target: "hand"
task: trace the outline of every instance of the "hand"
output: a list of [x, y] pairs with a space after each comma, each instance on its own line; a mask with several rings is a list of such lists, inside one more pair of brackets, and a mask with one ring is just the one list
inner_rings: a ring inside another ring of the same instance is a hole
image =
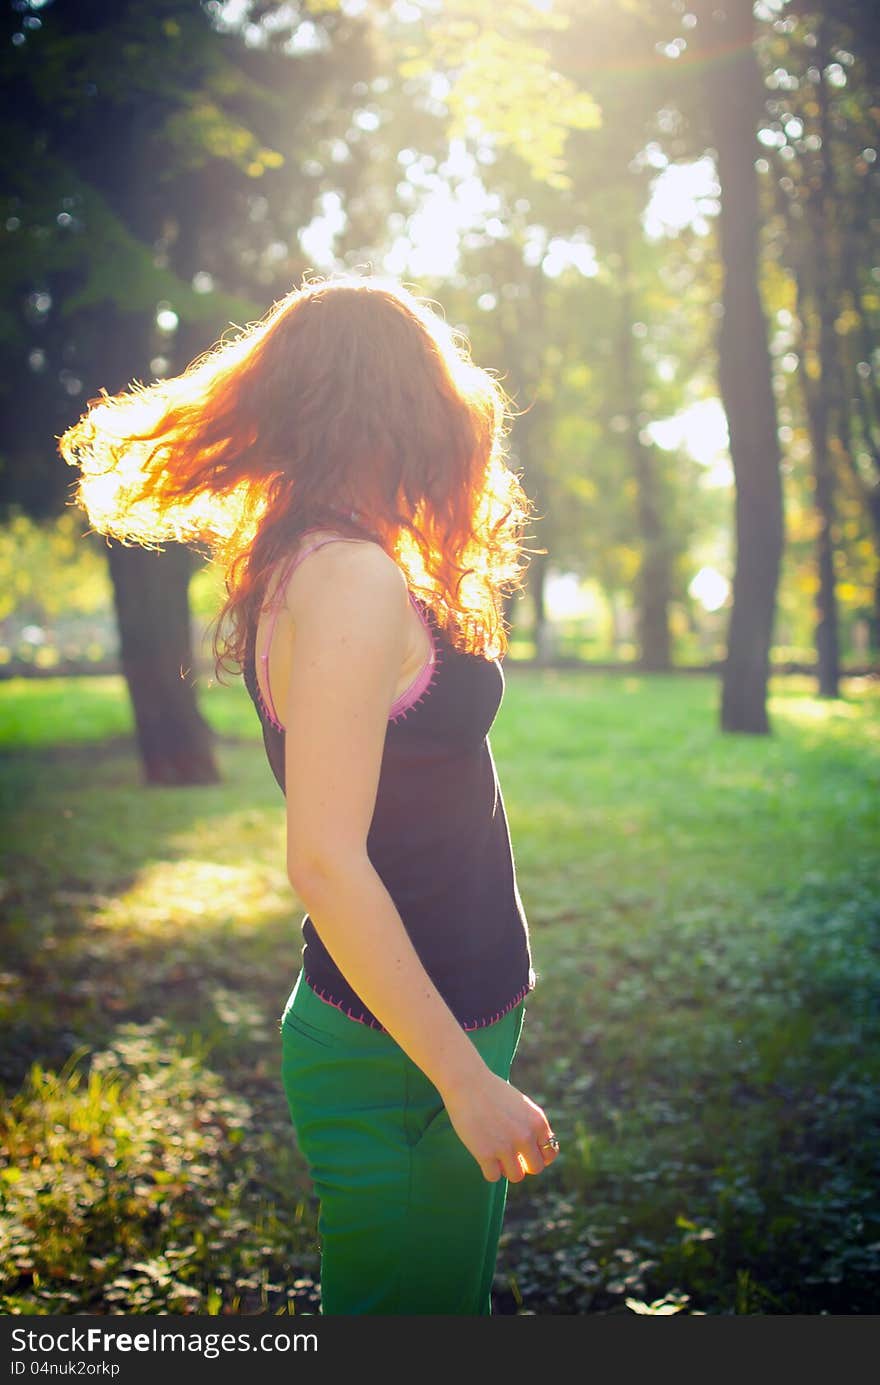
[[487, 1181], [495, 1182], [504, 1175], [511, 1182], [521, 1182], [526, 1174], [539, 1174], [555, 1160], [559, 1150], [549, 1145], [555, 1138], [546, 1116], [541, 1108], [508, 1082], [490, 1072], [478, 1086], [459, 1090], [444, 1098], [451, 1123], [462, 1142], [478, 1163]]

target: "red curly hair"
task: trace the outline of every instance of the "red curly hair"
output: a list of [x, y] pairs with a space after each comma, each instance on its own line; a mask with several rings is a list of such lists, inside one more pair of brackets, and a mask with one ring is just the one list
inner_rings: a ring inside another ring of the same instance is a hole
[[223, 338], [176, 377], [90, 400], [86, 413], [58, 439], [61, 456], [80, 471], [72, 502], [83, 506], [95, 531], [153, 548], [171, 540], [202, 545], [225, 567], [226, 600], [215, 620], [213, 651], [217, 674], [243, 668], [248, 636], [263, 605], [270, 574], [305, 529], [318, 526], [371, 535], [400, 564], [412, 589], [420, 590], [457, 646], [467, 652], [497, 658], [509, 647], [503, 612], [503, 596], [520, 588], [526, 560], [522, 532], [532, 505], [504, 458], [510, 401], [496, 377], [472, 362], [468, 343], [425, 301], [392, 280], [341, 275], [306, 281], [229, 341]]

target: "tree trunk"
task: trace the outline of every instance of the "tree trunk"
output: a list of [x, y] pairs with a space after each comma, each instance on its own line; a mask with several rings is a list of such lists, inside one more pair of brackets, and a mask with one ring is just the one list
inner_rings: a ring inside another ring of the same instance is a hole
[[718, 339], [720, 391], [729, 426], [731, 458], [736, 482], [736, 555], [732, 606], [723, 674], [721, 724], [724, 731], [764, 734], [769, 732], [766, 702], [784, 527], [777, 423], [767, 331], [759, 290], [759, 200], [755, 162], [757, 126], [763, 103], [761, 76], [753, 49], [752, 0], [729, 0], [725, 10], [714, 7], [714, 0], [694, 0], [699, 22], [699, 42], [707, 62], [704, 90], [721, 187], [720, 244], [723, 269], [723, 317]]
[[547, 663], [555, 657], [556, 649], [555, 635], [552, 624], [548, 618], [546, 606], [546, 579], [549, 562], [549, 554], [538, 554], [532, 560], [529, 571], [534, 618], [534, 633], [535, 655], [537, 663]]
[[631, 272], [625, 243], [622, 239], [620, 248], [622, 285], [618, 339], [618, 364], [622, 396], [621, 411], [627, 420], [626, 443], [631, 471], [636, 485], [636, 514], [640, 545], [640, 566], [636, 584], [635, 601], [639, 649], [638, 666], [645, 671], [661, 671], [670, 669], [671, 657], [669, 610], [671, 583], [668, 542], [663, 520], [661, 499], [655, 453], [641, 441], [639, 421], [642, 390], [638, 357], [632, 331], [636, 316], [633, 305]]
[[162, 553], [110, 541], [108, 554], [119, 633], [121, 662], [132, 703], [145, 782], [149, 784], [186, 785], [217, 783], [220, 778], [212, 751], [213, 732], [199, 711], [193, 685], [193, 656], [188, 597], [192, 555], [185, 546], [170, 543]]
[[[814, 503], [818, 517], [818, 532], [816, 536], [816, 568], [817, 574], [815, 642], [820, 697], [838, 698], [840, 671], [838, 621], [833, 539], [835, 510], [830, 432], [831, 406], [828, 318], [830, 294], [821, 281], [827, 271], [817, 255], [817, 278], [814, 291], [819, 319], [819, 378], [813, 384], [802, 371], [813, 467]], [[808, 313], [808, 290], [800, 281], [798, 292], [799, 315], [804, 323]], [[833, 308], [831, 330], [833, 334]]]
[[668, 555], [658, 505], [654, 454], [635, 439], [633, 447], [638, 453], [639, 497], [638, 501], [642, 542], [642, 559], [637, 589], [638, 610], [639, 667], [646, 671], [668, 671], [671, 667], [671, 647], [669, 617], [671, 578]]
[[[169, 543], [161, 553], [107, 539], [107, 557], [113, 589], [121, 663], [133, 709], [144, 782], [151, 784], [206, 784], [220, 781], [212, 750], [213, 733], [200, 715], [191, 681], [193, 658], [189, 603], [189, 585], [194, 555], [184, 546]], [[89, 394], [96, 394], [102, 385], [111, 394], [126, 388], [135, 376], [148, 377], [152, 316], [109, 310], [103, 304], [95, 313], [102, 348], [92, 364], [93, 377], [86, 382]]]
[[[871, 652], [880, 654], [880, 446], [877, 441], [875, 422], [880, 416], [880, 394], [873, 379], [863, 379], [852, 362], [851, 375], [855, 384], [855, 397], [843, 398], [838, 415], [838, 429], [844, 456], [865, 506], [874, 536], [875, 570], [873, 609], [871, 620]], [[844, 271], [852, 308], [858, 317], [861, 358], [867, 361], [873, 359], [875, 347], [859, 285], [857, 263], [851, 256], [857, 245], [853, 236], [846, 250]], [[861, 443], [872, 464], [873, 476], [870, 482], [865, 478], [856, 462], [848, 409], [851, 402], [854, 407], [862, 429]]]
[[817, 538], [817, 561], [818, 575], [816, 640], [820, 697], [839, 698], [840, 659], [834, 553], [835, 498], [830, 441], [832, 382], [838, 370], [835, 324], [837, 309], [830, 279], [835, 258], [830, 222], [834, 208], [834, 186], [828, 89], [823, 69], [830, 60], [826, 20], [819, 18], [817, 64], [819, 70], [818, 97], [821, 138], [821, 172], [818, 184], [808, 201], [808, 211], [811, 215], [815, 262], [815, 292], [819, 322], [819, 377], [814, 394], [811, 422], [814, 450], [815, 503], [820, 518]]

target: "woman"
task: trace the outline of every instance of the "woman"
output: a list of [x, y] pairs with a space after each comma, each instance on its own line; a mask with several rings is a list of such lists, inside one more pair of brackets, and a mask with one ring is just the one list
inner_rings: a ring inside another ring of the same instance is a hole
[[428, 305], [394, 282], [343, 276], [304, 283], [234, 341], [218, 345], [177, 378], [99, 401], [61, 440], [61, 454], [81, 468], [78, 497], [100, 531], [153, 543], [172, 538], [207, 543], [225, 564], [227, 594], [213, 642], [218, 667], [240, 667], [261, 723], [266, 754], [286, 801], [286, 867], [292, 886], [305, 907], [303, 962], [282, 1016], [282, 1077], [293, 1124], [320, 1202], [322, 1312], [326, 1314], [487, 1314], [508, 1183], [541, 1173], [559, 1149], [544, 1111], [508, 1081], [534, 976], [505, 812], [488, 738], [504, 690], [502, 594], [519, 582], [528, 499], [502, 458], [507, 399], [494, 377], [472, 364], [466, 345]]

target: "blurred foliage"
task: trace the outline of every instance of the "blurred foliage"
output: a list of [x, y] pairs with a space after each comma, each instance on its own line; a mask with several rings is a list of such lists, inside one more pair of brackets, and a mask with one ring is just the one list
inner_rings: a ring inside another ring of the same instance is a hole
[[105, 541], [87, 533], [87, 523], [79, 510], [68, 509], [52, 523], [38, 523], [20, 511], [14, 513], [0, 529], [0, 621], [15, 613], [22, 620], [43, 624], [50, 621], [62, 611], [90, 613], [106, 609], [112, 598], [109, 576], [101, 552]]
[[[0, 339], [10, 423], [0, 460], [4, 497], [38, 515], [57, 511], [67, 472], [54, 455], [54, 438], [98, 388], [180, 369], [231, 324], [255, 316], [310, 269], [388, 267], [443, 307], [473, 338], [476, 358], [498, 372], [517, 402], [511, 453], [539, 513], [533, 537], [555, 563], [598, 585], [607, 604], [639, 610], [660, 582], [676, 649], [698, 649], [701, 614], [687, 588], [701, 566], [733, 577], [734, 489], [680, 447], [660, 448], [651, 427], [717, 395], [716, 341], [723, 256], [717, 233], [718, 189], [698, 197], [691, 220], [649, 236], [645, 213], [661, 181], [713, 155], [700, 83], [707, 60], [699, 56], [699, 21], [683, 4], [635, 0], [610, 8], [596, 0], [494, 7], [481, 0], [399, 9], [369, 0], [355, 13], [331, 0], [292, 6], [255, 0], [229, 10], [216, 3], [33, 5], [23, 0], [5, 10], [4, 97], [9, 128]], [[877, 27], [849, 0], [823, 7], [833, 61], [823, 82], [833, 128], [827, 151], [817, 141], [816, 13], [796, 4], [756, 5], [756, 52], [766, 88], [759, 171], [764, 222], [762, 280], [779, 415], [788, 534], [779, 594], [779, 644], [809, 648], [815, 621], [816, 517], [804, 385], [816, 370], [815, 309], [797, 296], [794, 269], [810, 253], [837, 293], [834, 327], [844, 388], [835, 440], [836, 564], [845, 653], [857, 621], [870, 626], [876, 652], [877, 285], [870, 232], [876, 217]], [[815, 183], [830, 162], [839, 190], [829, 264], [810, 249]], [[199, 619], [219, 587], [217, 574], [192, 586]], [[441, 260], [418, 254], [418, 237], [427, 234]]]
[[[70, 506], [55, 520], [34, 520], [17, 507], [12, 508], [6, 522], [0, 525], [0, 665], [16, 661], [17, 666], [50, 669], [62, 664], [88, 669], [90, 665], [114, 663], [118, 644], [110, 578], [103, 554], [105, 539], [89, 530], [85, 515]], [[223, 599], [223, 576], [217, 566], [207, 561], [196, 566], [190, 585], [190, 605], [194, 626], [203, 638], [202, 659], [210, 658], [204, 631]]]
[[241, 26], [226, 24], [219, 5], [163, 0], [146, 7], [136, 2], [32, 5], [24, 1], [3, 7], [0, 88], [7, 137], [0, 158], [6, 177], [0, 347], [5, 363], [2, 389], [11, 415], [0, 463], [3, 505], [20, 504], [33, 514], [52, 515], [59, 507], [68, 471], [55, 453], [54, 440], [101, 389], [112, 391], [182, 369], [230, 327], [253, 319], [307, 267], [295, 239], [321, 193], [324, 167], [314, 158], [307, 173], [302, 162], [340, 134], [348, 119], [332, 90], [351, 88], [353, 61], [363, 73], [372, 61], [362, 25], [330, 7], [313, 25], [333, 35], [333, 60], [304, 60], [286, 45], [299, 20], [291, 10], [255, 44], [242, 41]]
[[571, 186], [566, 157], [568, 139], [573, 130], [593, 130], [601, 124], [601, 110], [591, 96], [557, 68], [549, 40], [554, 36], [568, 37], [570, 18], [566, 7], [537, 6], [526, 0], [510, 0], [501, 8], [490, 0], [469, 0], [422, 11], [424, 33], [420, 44], [413, 37], [402, 45], [398, 67], [402, 76], [436, 83], [439, 75], [449, 83], [450, 139], [487, 139], [494, 147], [511, 149], [527, 173], [549, 186], [560, 190]]

